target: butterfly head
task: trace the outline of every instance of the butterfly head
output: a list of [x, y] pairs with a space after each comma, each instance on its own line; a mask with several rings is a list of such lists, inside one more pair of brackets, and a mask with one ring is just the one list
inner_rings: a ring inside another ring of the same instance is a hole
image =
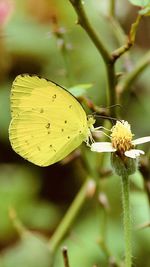
[[91, 130], [95, 127], [93, 126], [96, 120], [95, 120], [93, 115], [88, 115], [87, 118], [87, 124], [89, 129]]

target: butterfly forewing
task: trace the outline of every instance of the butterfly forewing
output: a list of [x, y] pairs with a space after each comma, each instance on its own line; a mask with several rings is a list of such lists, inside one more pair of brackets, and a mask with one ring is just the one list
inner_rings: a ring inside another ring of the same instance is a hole
[[72, 95], [62, 88], [53, 83], [35, 76], [24, 75], [26, 76], [18, 76], [14, 81], [12, 90], [11, 99], [12, 122], [11, 122], [9, 130], [10, 139], [12, 146], [16, 152], [25, 158], [34, 163], [41, 166], [46, 166], [61, 160], [83, 142], [88, 137], [88, 131], [86, 115], [82, 107], [76, 99]]

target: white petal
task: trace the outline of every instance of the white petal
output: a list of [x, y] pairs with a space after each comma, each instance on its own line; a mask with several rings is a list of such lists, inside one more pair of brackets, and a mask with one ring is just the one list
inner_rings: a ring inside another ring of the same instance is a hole
[[91, 151], [100, 152], [114, 152], [117, 150], [113, 148], [111, 143], [109, 142], [96, 142], [92, 144], [91, 147]]
[[132, 141], [132, 144], [135, 145], [142, 144], [148, 142], [150, 142], [150, 136], [145, 137], [139, 138], [137, 139]]
[[135, 158], [140, 156], [142, 153], [144, 155], [145, 154], [144, 151], [136, 149], [132, 149], [128, 151], [125, 151], [124, 155], [125, 153], [125, 156], [135, 159]]

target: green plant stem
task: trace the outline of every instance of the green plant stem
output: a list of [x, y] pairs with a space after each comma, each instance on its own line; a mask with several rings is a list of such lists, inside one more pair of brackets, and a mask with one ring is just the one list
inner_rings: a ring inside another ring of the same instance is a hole
[[131, 240], [131, 223], [130, 208], [129, 191], [129, 177], [127, 175], [123, 175], [125, 176], [122, 176], [122, 200], [123, 204], [124, 228], [124, 232], [125, 250], [125, 267], [131, 267], [132, 263], [132, 257]]
[[140, 74], [141, 74], [144, 69], [150, 64], [150, 51], [148, 51], [139, 61], [132, 71], [130, 73], [126, 74], [124, 80], [123, 78], [119, 84], [118, 83], [117, 89], [117, 93], [120, 95], [121, 94], [129, 88], [139, 75]]
[[[112, 106], [116, 104], [116, 100], [115, 83], [115, 70], [113, 58], [107, 49], [105, 43], [104, 45], [103, 41], [91, 25], [85, 13], [81, 0], [69, 0], [70, 2], [73, 6], [77, 14], [78, 18], [78, 24], [82, 25], [81, 26], [86, 32], [93, 42], [97, 48], [105, 63], [108, 81], [107, 100], [107, 104], [108, 106]], [[116, 117], [116, 109], [113, 109], [110, 115]]]
[[115, 15], [115, 0], [108, 0], [110, 1], [109, 4], [109, 15], [110, 17], [114, 17]]
[[68, 87], [72, 86], [74, 83], [74, 81], [70, 66], [71, 64], [70, 60], [69, 53], [70, 52], [68, 48], [67, 49], [67, 44], [65, 40], [65, 36], [64, 32], [61, 32], [61, 30], [56, 23], [56, 25], [55, 25], [54, 23], [54, 29], [53, 33], [55, 37], [58, 44], [57, 44], [62, 56], [64, 63], [66, 74], [66, 78], [68, 85]]
[[64, 43], [61, 49], [61, 51], [63, 58], [66, 71], [66, 78], [68, 83], [68, 87], [70, 87], [74, 84], [74, 80], [71, 70], [71, 64], [69, 54], [68, 54], [69, 52], [66, 47], [66, 44]]
[[[106, 66], [106, 68], [108, 81], [107, 98], [107, 105], [110, 106], [110, 107], [115, 105], [116, 103], [116, 89], [115, 91], [116, 85], [116, 80], [115, 71], [115, 67], [114, 63], [112, 63]], [[113, 117], [117, 117], [117, 109], [113, 108], [111, 110], [111, 116]]]
[[123, 29], [118, 20], [117, 20], [113, 17], [109, 17], [109, 20], [108, 20], [110, 24], [112, 30], [116, 38], [118, 45], [121, 46], [123, 42], [124, 44], [125, 42], [127, 37]]
[[114, 59], [115, 62], [120, 56], [121, 58], [121, 54], [122, 55], [131, 48], [133, 44], [128, 40], [126, 43], [126, 44], [123, 45], [117, 49], [112, 52], [112, 56]]
[[20, 237], [22, 237], [29, 233], [29, 232], [25, 227], [21, 221], [19, 219], [17, 215], [16, 210], [12, 207], [10, 207], [9, 212], [9, 216], [11, 220], [13, 225]]
[[135, 21], [131, 26], [130, 30], [126, 43], [120, 47], [113, 51], [111, 55], [113, 59], [113, 61], [115, 61], [120, 57], [134, 45], [136, 35], [139, 24], [142, 17], [141, 15], [138, 15]]
[[81, 0], [69, 0], [70, 2], [73, 6], [78, 16], [78, 22], [87, 33], [97, 48], [103, 58], [103, 61], [104, 59], [105, 63], [109, 63], [111, 60], [111, 56], [108, 50], [107, 50], [105, 45], [101, 39], [93, 28], [89, 22], [89, 21], [85, 13], [82, 2]]
[[89, 180], [91, 183], [91, 179], [87, 179], [84, 183], [81, 188], [71, 205], [67, 212], [58, 226], [54, 233], [50, 239], [49, 244], [50, 251], [53, 253], [55, 252], [60, 243], [63, 239], [69, 230], [78, 214], [88, 197], [87, 195], [87, 191]]

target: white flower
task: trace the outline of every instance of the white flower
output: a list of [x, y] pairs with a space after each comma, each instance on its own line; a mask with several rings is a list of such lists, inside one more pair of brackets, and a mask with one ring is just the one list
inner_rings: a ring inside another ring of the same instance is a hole
[[124, 156], [135, 159], [136, 158], [140, 156], [142, 154], [144, 154], [144, 151], [136, 149], [135, 148], [136, 145], [141, 144], [148, 142], [150, 142], [150, 136], [140, 138], [133, 140], [132, 141], [133, 133], [132, 135], [130, 124], [126, 121], [122, 121], [117, 121], [115, 125], [112, 127], [111, 132], [110, 139], [111, 137], [111, 142], [95, 142], [91, 144], [91, 151], [100, 152], [116, 152], [120, 157]]

